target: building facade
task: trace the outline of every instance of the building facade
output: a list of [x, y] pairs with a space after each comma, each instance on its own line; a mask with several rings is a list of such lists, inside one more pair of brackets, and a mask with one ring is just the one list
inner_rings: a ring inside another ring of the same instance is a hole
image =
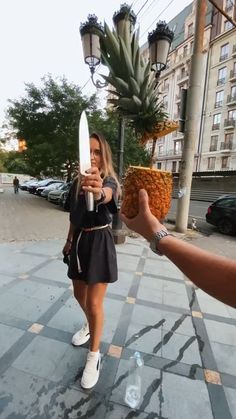
[[[236, 169], [236, 151], [235, 147], [236, 139], [235, 123], [236, 117], [236, 31], [222, 15], [208, 3], [205, 22], [203, 53], [204, 53], [204, 65], [202, 77], [201, 92], [198, 99], [202, 110], [199, 116], [199, 124], [196, 142], [194, 171], [219, 170]], [[167, 24], [174, 32], [174, 38], [168, 58], [166, 68], [161, 74], [158, 89], [170, 118], [177, 121], [180, 115], [181, 91], [188, 88], [190, 70], [190, 64], [193, 48], [196, 7], [195, 0]], [[158, 140], [156, 152], [156, 164], [158, 169], [179, 172], [184, 134], [177, 131]], [[220, 0], [219, 3], [230, 16], [235, 17], [235, 7], [230, 0]], [[147, 43], [143, 48], [143, 56], [148, 60], [148, 48]]]

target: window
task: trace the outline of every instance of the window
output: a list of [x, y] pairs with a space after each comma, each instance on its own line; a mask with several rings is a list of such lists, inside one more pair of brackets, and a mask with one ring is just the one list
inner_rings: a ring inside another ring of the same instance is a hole
[[190, 53], [194, 52], [193, 51], [193, 47], [194, 43], [195, 42], [191, 41], [190, 46]]
[[177, 170], [177, 163], [178, 162], [174, 161], [172, 163], [172, 172], [174, 172], [174, 174]]
[[188, 25], [188, 37], [189, 37], [193, 35], [193, 23], [192, 23]]
[[158, 155], [162, 155], [163, 153], [163, 145], [159, 145], [158, 148]]
[[226, 0], [225, 5], [225, 10], [226, 12], [230, 11], [233, 7], [233, 0]]
[[223, 158], [222, 156], [222, 161], [221, 168], [224, 169], [228, 169], [229, 167], [229, 158], [228, 156], [224, 156]]
[[180, 154], [181, 152], [181, 141], [175, 141], [174, 144], [174, 152], [175, 156], [176, 154]]
[[215, 168], [216, 157], [209, 157], [208, 160], [208, 170], [214, 170]]
[[233, 133], [228, 133], [226, 134], [225, 135], [225, 141], [226, 143], [230, 143], [233, 139]]
[[218, 91], [216, 94], [215, 104], [215, 108], [217, 108], [223, 105], [224, 91], [222, 90], [223, 91]]
[[164, 96], [163, 97], [163, 104], [166, 110], [168, 107], [168, 102], [167, 98], [168, 100], [167, 95], [166, 95]]
[[236, 121], [236, 110], [231, 110], [229, 111], [228, 112], [228, 118], [229, 120], [233, 120]]
[[219, 112], [217, 115], [216, 113], [213, 117], [213, 124], [212, 128], [213, 130], [215, 129], [219, 129], [220, 127], [221, 118], [221, 114]]
[[230, 21], [226, 20], [224, 23], [224, 31], [231, 29], [233, 26], [233, 25]]
[[224, 67], [218, 70], [218, 76], [217, 85], [220, 85], [225, 83], [227, 74], [227, 67]]
[[183, 55], [185, 58], [188, 54], [188, 47], [186, 44], [183, 49]]
[[169, 86], [168, 79], [165, 79], [164, 81], [163, 88], [164, 90], [168, 90], [169, 88]]
[[228, 58], [229, 52], [229, 43], [226, 44], [225, 43], [222, 47], [221, 45], [220, 52], [220, 61], [222, 61]]
[[209, 151], [217, 151], [218, 135], [215, 135], [211, 137], [211, 140], [210, 147]]
[[236, 86], [233, 86], [231, 89], [231, 96], [234, 100], [236, 97]]
[[157, 164], [157, 169], [160, 170], [161, 170], [162, 164], [163, 163], [159, 162]]
[[233, 138], [233, 133], [228, 133], [224, 135], [226, 136], [225, 137], [224, 142], [221, 143], [221, 150], [232, 150]]

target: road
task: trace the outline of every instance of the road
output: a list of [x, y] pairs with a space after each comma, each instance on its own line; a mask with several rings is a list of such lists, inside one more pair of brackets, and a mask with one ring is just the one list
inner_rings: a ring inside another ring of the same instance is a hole
[[[18, 241], [33, 241], [53, 239], [63, 239], [67, 236], [68, 222], [68, 213], [60, 209], [55, 205], [38, 196], [32, 195], [24, 191], [19, 191], [18, 195], [14, 195], [12, 187], [4, 187], [4, 192], [0, 194], [0, 243]], [[191, 238], [199, 247], [205, 248], [219, 254], [231, 257], [236, 258], [235, 246], [236, 242], [236, 238], [219, 234], [214, 226], [209, 225], [204, 221], [207, 208], [209, 203], [197, 201], [192, 201], [190, 207], [190, 214], [197, 218], [197, 226], [200, 233]], [[177, 200], [173, 200], [170, 212], [168, 215], [169, 219], [175, 220], [175, 215]]]

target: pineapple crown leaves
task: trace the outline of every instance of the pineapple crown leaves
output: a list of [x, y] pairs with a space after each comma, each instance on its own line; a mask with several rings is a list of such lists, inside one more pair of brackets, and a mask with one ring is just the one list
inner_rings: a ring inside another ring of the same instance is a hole
[[110, 88], [109, 92], [112, 96], [108, 101], [124, 116], [130, 119], [137, 133], [143, 135], [146, 131], [151, 132], [155, 132], [155, 127], [158, 122], [166, 120], [167, 116], [163, 104], [158, 101], [158, 94], [156, 88], [156, 80], [154, 75], [150, 70], [150, 63], [144, 63], [140, 53], [139, 42], [139, 32], [130, 33], [130, 27], [128, 19], [123, 21], [123, 25], [120, 29], [119, 35], [116, 30], [111, 31], [108, 25], [104, 23], [104, 35], [100, 38], [101, 44], [101, 53], [102, 59], [109, 70], [109, 76], [102, 75], [105, 80], [115, 89], [115, 93]]

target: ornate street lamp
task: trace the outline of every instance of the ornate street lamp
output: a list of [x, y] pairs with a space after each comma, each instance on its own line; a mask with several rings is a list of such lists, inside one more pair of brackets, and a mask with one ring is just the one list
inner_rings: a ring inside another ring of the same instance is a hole
[[120, 35], [123, 33], [124, 21], [128, 20], [130, 24], [130, 32], [131, 34], [134, 30], [134, 27], [137, 19], [135, 14], [131, 8], [130, 6], [125, 3], [123, 4], [121, 4], [120, 10], [114, 13], [113, 18], [113, 22], [119, 36]]
[[174, 36], [174, 32], [170, 30], [165, 21], [158, 21], [157, 25], [155, 30], [148, 34], [149, 52], [150, 59], [151, 65], [151, 71], [155, 71], [155, 75], [158, 80], [161, 72], [166, 68], [166, 64], [170, 46]]
[[98, 18], [94, 15], [89, 15], [87, 22], [80, 24], [80, 32], [82, 40], [84, 59], [85, 63], [89, 65], [89, 67], [91, 74], [92, 81], [96, 88], [101, 88], [106, 87], [107, 83], [99, 81], [100, 80], [94, 81], [94, 75], [96, 67], [100, 64], [101, 60], [100, 42], [100, 38], [103, 34], [103, 29], [102, 25], [98, 22]]

